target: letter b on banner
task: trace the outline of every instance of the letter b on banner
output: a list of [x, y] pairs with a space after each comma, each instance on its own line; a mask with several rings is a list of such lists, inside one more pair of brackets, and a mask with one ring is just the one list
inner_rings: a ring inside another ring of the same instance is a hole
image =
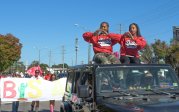
[[4, 98], [14, 98], [15, 97], [17, 93], [16, 94], [15, 88], [16, 84], [14, 82], [10, 81], [5, 81], [4, 84], [3, 97]]

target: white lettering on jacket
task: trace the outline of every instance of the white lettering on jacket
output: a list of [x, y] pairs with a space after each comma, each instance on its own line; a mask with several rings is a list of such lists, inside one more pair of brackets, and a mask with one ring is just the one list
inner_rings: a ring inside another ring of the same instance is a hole
[[98, 40], [98, 44], [101, 46], [111, 46], [111, 39], [102, 39], [102, 38]]
[[133, 49], [137, 48], [137, 45], [135, 41], [127, 40], [125, 44], [127, 48], [132, 48]]

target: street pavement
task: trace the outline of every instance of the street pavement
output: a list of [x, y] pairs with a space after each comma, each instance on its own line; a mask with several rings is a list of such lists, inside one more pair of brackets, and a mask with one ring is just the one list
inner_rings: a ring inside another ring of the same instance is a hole
[[[31, 107], [31, 102], [20, 102], [19, 105], [18, 112], [32, 112], [30, 111]], [[12, 112], [12, 102], [1, 102], [1, 112]], [[39, 112], [50, 112], [49, 105], [49, 101], [41, 101], [40, 103]], [[60, 101], [55, 101], [55, 103], [54, 112], [59, 112], [60, 108]]]

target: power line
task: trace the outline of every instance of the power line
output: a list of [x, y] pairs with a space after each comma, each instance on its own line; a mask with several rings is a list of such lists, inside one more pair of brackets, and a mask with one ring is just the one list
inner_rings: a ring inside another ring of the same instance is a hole
[[155, 23], [156, 24], [160, 22], [168, 21], [168, 20], [173, 18], [171, 17], [176, 17], [174, 16], [178, 15], [179, 11], [178, 13], [178, 6], [179, 8], [178, 4], [174, 4], [174, 5], [166, 7], [165, 8], [165, 9], [157, 11], [152, 12], [152, 14], [149, 14], [149, 16], [143, 19], [141, 22], [142, 25], [148, 25], [146, 26], [150, 25], [154, 25], [151, 23]]
[[149, 18], [151, 16], [156, 15], [156, 14], [159, 10], [164, 11], [162, 10], [166, 8], [167, 7], [169, 7], [167, 6], [171, 4], [171, 0], [167, 0], [169, 1], [164, 2], [166, 1], [160, 3], [163, 3], [158, 6], [151, 9], [151, 7], [149, 10], [145, 9], [145, 12], [141, 13], [136, 13], [136, 15], [135, 16], [131, 16], [130, 18], [124, 20], [122, 23], [128, 21], [128, 22], [133, 21], [139, 18], [143, 20], [145, 20]]

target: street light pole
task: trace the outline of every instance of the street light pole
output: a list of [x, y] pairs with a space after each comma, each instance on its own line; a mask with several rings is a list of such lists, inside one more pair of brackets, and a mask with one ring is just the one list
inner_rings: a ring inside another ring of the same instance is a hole
[[77, 58], [78, 46], [78, 38], [76, 38], [75, 41], [75, 48], [76, 54], [75, 65], [77, 65]]
[[40, 64], [40, 52], [41, 52], [39, 48], [39, 66]]
[[92, 46], [89, 42], [88, 47], [88, 64], [92, 63], [91, 62], [91, 46]]
[[35, 48], [38, 50], [38, 61], [40, 66], [41, 60], [41, 50], [44, 49], [48, 49], [45, 47], [40, 49], [37, 47], [32, 47]]
[[49, 52], [49, 68], [52, 68], [50, 67], [51, 65], [51, 49]]
[[62, 60], [63, 68], [62, 72], [64, 73], [64, 53], [65, 55], [64, 51], [65, 53], [64, 45], [62, 45]]
[[[91, 62], [91, 48], [92, 44], [90, 43], [88, 43], [88, 64], [92, 63]], [[74, 24], [75, 26], [80, 28], [84, 30], [85, 31], [87, 31], [87, 28], [78, 24]], [[88, 31], [89, 31], [89, 30], [88, 29]]]

